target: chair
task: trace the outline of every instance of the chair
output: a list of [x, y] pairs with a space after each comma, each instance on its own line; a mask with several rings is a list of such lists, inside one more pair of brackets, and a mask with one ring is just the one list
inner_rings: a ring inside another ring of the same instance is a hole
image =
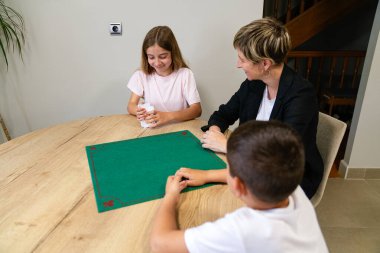
[[344, 136], [347, 125], [343, 122], [326, 114], [319, 112], [319, 120], [316, 139], [318, 148], [323, 160], [324, 164], [324, 171], [322, 180], [315, 194], [312, 198], [311, 201], [314, 207], [318, 205], [322, 198], [327, 182], [329, 175], [338, 151], [342, 140]]

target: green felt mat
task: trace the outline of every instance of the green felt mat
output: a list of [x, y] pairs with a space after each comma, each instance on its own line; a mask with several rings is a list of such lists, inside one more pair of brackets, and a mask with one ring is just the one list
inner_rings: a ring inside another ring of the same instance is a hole
[[[219, 169], [226, 168], [225, 162], [217, 156], [212, 151], [203, 149], [200, 142], [190, 131], [182, 131], [102, 144], [87, 146], [86, 149], [96, 200], [98, 211], [102, 212], [126, 206], [160, 198], [164, 195], [167, 176], [174, 174], [180, 167], [188, 167], [206, 170], [211, 169]], [[185, 191], [196, 189], [201, 187], [188, 187]]]

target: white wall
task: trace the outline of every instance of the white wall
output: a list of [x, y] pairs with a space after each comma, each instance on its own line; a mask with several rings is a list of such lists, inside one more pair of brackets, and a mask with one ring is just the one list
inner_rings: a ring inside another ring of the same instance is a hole
[[378, 4], [369, 42], [359, 90], [350, 133], [344, 159], [342, 162], [343, 169], [347, 171], [351, 168], [380, 168], [380, 112], [379, 108], [380, 82], [380, 73], [378, 67], [380, 64], [380, 39], [379, 35], [380, 27], [380, 7]]
[[[168, 25], [174, 31], [184, 56], [195, 74], [201, 96], [204, 111], [202, 118], [207, 119], [214, 110], [234, 93], [245, 78], [244, 73], [236, 68], [236, 53], [232, 45], [233, 36], [240, 27], [262, 16], [263, 1], [239, 0], [230, 1], [208, 0], [181, 1], [177, 0], [147, 1], [113, 0], [106, 1], [98, 0], [67, 0], [63, 1], [41, 0], [8, 0], [7, 2], [25, 17], [27, 43], [22, 64], [16, 53], [10, 60], [8, 73], [2, 61], [0, 65], [0, 111], [7, 124], [10, 133], [13, 138], [33, 130], [77, 119], [93, 116], [126, 113], [126, 105], [130, 94], [126, 87], [127, 80], [140, 64], [140, 49], [143, 38], [149, 29], [157, 25]], [[108, 25], [112, 22], [121, 22], [123, 26], [123, 36], [109, 36]]]

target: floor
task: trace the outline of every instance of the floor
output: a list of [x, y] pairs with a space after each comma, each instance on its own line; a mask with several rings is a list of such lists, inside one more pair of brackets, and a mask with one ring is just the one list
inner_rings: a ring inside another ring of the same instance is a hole
[[337, 177], [335, 178], [329, 178], [324, 195], [320, 203], [316, 209], [320, 225], [329, 249], [331, 253], [380, 253], [380, 179], [344, 179]]

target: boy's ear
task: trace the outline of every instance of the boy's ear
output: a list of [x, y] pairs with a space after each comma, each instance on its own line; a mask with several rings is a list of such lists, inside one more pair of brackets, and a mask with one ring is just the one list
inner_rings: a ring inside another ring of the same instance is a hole
[[235, 195], [236, 193], [237, 197], [239, 197], [243, 196], [247, 194], [247, 189], [244, 182], [238, 177], [234, 177], [230, 180], [232, 180], [232, 187], [234, 191]]

